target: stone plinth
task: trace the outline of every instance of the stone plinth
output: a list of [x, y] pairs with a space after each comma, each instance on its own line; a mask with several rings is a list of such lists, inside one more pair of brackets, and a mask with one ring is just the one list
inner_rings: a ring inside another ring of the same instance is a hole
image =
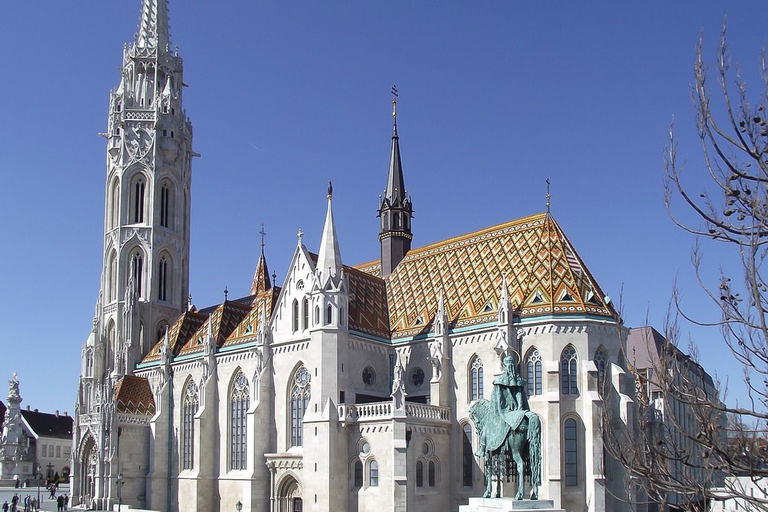
[[463, 505], [459, 507], [460, 512], [510, 512], [514, 511], [519, 512], [527, 511], [548, 512], [565, 512], [565, 509], [555, 508], [553, 500], [516, 500], [513, 498], [508, 497], [506, 498], [469, 498], [469, 505]]

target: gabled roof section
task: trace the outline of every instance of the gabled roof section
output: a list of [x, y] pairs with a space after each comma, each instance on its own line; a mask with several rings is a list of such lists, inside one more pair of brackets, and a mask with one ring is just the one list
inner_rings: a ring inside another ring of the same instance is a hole
[[24, 420], [32, 431], [37, 437], [44, 437], [64, 439], [72, 439], [73, 417], [66, 415], [44, 413], [23, 409], [20, 411]]
[[226, 301], [215, 307], [204, 322], [179, 351], [178, 355], [186, 355], [191, 353], [202, 352], [204, 348], [204, 344], [209, 332], [209, 326], [217, 347], [221, 347], [229, 336], [236, 330], [238, 326], [248, 314], [251, 310], [252, 298], [246, 301]]
[[[194, 309], [187, 311], [178, 318], [170, 327], [168, 331], [169, 341], [172, 351], [174, 357], [178, 355], [181, 350], [204, 323], [209, 316]], [[161, 357], [161, 349], [165, 340], [161, 338], [144, 358], [142, 363], [159, 361]]]
[[265, 257], [262, 249], [254, 275], [250, 291], [250, 295], [256, 295], [271, 288], [271, 284]]
[[[603, 302], [604, 295], [576, 252], [551, 215], [544, 213], [499, 225], [410, 251], [386, 280], [386, 290], [391, 338], [413, 336], [427, 331], [436, 311], [440, 290], [444, 289], [448, 316], [453, 328], [495, 321], [496, 311], [486, 311], [486, 303], [498, 304], [502, 280], [506, 275], [512, 307], [521, 318], [554, 315], [589, 315], [608, 319], [614, 317], [614, 310]], [[357, 268], [375, 275], [379, 262], [369, 262]]]
[[385, 281], [379, 277], [368, 274], [352, 267], [344, 266], [344, 272], [348, 278], [349, 288], [349, 301], [348, 326], [350, 330], [356, 331], [388, 339], [390, 335], [386, 285]]
[[155, 404], [154, 399], [148, 379], [141, 377], [126, 375], [118, 382], [116, 389], [116, 410], [121, 413], [150, 416], [155, 414]]
[[254, 341], [257, 338], [263, 310], [268, 323], [272, 315], [273, 309], [280, 291], [280, 287], [273, 287], [260, 293], [254, 298], [249, 312], [240, 322], [235, 329], [231, 332], [222, 346], [233, 346]]

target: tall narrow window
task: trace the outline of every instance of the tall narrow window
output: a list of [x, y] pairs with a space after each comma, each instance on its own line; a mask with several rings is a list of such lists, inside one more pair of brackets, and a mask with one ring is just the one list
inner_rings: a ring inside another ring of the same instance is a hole
[[370, 464], [369, 469], [369, 485], [372, 487], [377, 487], [379, 484], [379, 478], [378, 465], [377, 461], [373, 460]]
[[354, 487], [362, 487], [363, 483], [363, 465], [361, 461], [357, 460], [354, 465]]
[[540, 353], [537, 349], [533, 349], [529, 354], [527, 361], [527, 388], [528, 396], [538, 395], [542, 395], [542, 362]]
[[424, 479], [424, 471], [423, 462], [421, 461], [417, 461], [416, 466], [416, 487], [423, 487]]
[[170, 212], [170, 188], [166, 185], [161, 186], [160, 201], [160, 226], [167, 228], [169, 227]]
[[428, 466], [428, 484], [431, 488], [435, 486], [436, 477], [436, 473], [435, 462], [433, 461], [429, 461]]
[[333, 314], [333, 310], [331, 305], [330, 304], [327, 306], [326, 315], [326, 323], [327, 325], [332, 323]]
[[302, 366], [296, 373], [292, 383], [290, 416], [291, 426], [291, 446], [302, 446], [303, 428], [303, 416], [307, 408], [311, 392], [310, 381], [310, 375], [307, 369]]
[[477, 400], [483, 398], [483, 365], [481, 360], [477, 355], [472, 359], [471, 368], [471, 388], [470, 397], [471, 401]]
[[299, 330], [299, 306], [298, 302], [295, 298], [292, 303], [292, 332], [295, 333]]
[[144, 222], [144, 206], [145, 184], [141, 178], [134, 183], [133, 213], [133, 217], [132, 219], [133, 223], [140, 223]]
[[249, 388], [248, 381], [242, 371], [240, 371], [234, 381], [230, 403], [230, 417], [231, 424], [230, 431], [231, 438], [230, 461], [230, 469], [235, 470], [241, 470], [246, 469], [247, 463], [247, 418], [246, 413], [249, 407]]
[[199, 403], [199, 396], [197, 387], [194, 382], [190, 381], [185, 392], [182, 411], [183, 417], [183, 430], [182, 469], [192, 469], [194, 466], [194, 416], [197, 411]]
[[306, 330], [309, 326], [309, 300], [305, 297], [302, 302], [302, 310], [303, 320], [302, 329]]
[[110, 205], [109, 226], [111, 228], [117, 227], [119, 220], [119, 182], [116, 177], [113, 181], [111, 189]]
[[578, 394], [577, 377], [577, 362], [578, 360], [576, 352], [573, 346], [569, 345], [563, 351], [561, 357], [561, 384], [562, 394]]
[[462, 482], [464, 487], [471, 487], [473, 484], [473, 475], [474, 457], [472, 447], [472, 427], [468, 424], [463, 425], [462, 448]]
[[161, 257], [158, 267], [158, 299], [161, 301], [167, 301], [167, 290], [168, 268], [167, 262], [165, 257]]
[[115, 250], [112, 250], [109, 257], [108, 270], [107, 297], [107, 301], [111, 302], [117, 299], [117, 254]]
[[564, 452], [565, 486], [574, 486], [578, 485], [578, 473], [577, 454], [578, 450], [577, 441], [577, 424], [574, 419], [570, 418], [564, 422]]
[[130, 276], [133, 281], [137, 297], [142, 297], [142, 288], [143, 266], [143, 255], [139, 252], [133, 254], [131, 262], [131, 272]]
[[605, 378], [606, 360], [606, 355], [605, 351], [603, 347], [599, 347], [596, 351], [593, 358], [595, 365], [597, 369], [597, 384], [598, 392], [602, 393]]

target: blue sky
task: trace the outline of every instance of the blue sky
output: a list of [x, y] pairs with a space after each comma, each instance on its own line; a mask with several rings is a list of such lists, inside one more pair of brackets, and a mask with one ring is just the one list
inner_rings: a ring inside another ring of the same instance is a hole
[[[334, 181], [334, 210], [344, 263], [357, 264], [378, 257], [376, 206], [386, 179], [391, 128], [390, 88], [395, 82], [400, 92], [398, 123], [405, 179], [416, 209], [414, 247], [545, 210], [546, 177], [552, 182], [552, 212], [604, 290], [617, 300], [622, 291], [626, 323], [662, 327], [674, 280], [678, 280], [688, 312], [707, 321], [717, 315], [699, 291], [690, 266], [692, 239], [671, 224], [662, 203], [662, 154], [673, 115], [692, 191], [706, 187], [689, 95], [696, 41], [703, 30], [706, 56], [711, 63], [726, 9], [732, 52], [757, 97], [759, 55], [766, 42], [768, 11], [764, 2], [400, 2], [278, 2], [171, 0], [171, 36], [185, 62], [184, 106], [194, 126], [194, 149], [203, 156], [193, 162], [191, 292], [198, 308], [222, 301], [225, 285], [233, 296], [247, 295], [258, 254], [260, 222], [266, 224], [268, 265], [283, 279], [300, 227], [310, 250], [317, 250], [324, 217], [326, 180]], [[72, 2], [14, 2], [0, 17], [0, 97], [4, 98], [0, 129], [0, 214], [6, 219], [0, 261], [0, 381], [18, 371], [25, 406], [73, 411], [82, 344], [90, 331], [102, 264], [105, 140], [96, 135], [106, 129], [108, 91], [118, 85], [122, 46], [137, 32], [140, 0]], [[704, 366], [722, 379], [740, 380], [740, 369], [726, 362], [718, 331], [684, 327], [698, 342]], [[716, 285], [718, 264], [735, 269], [723, 248], [706, 246], [711, 282]], [[736, 383], [730, 397], [744, 399]]]

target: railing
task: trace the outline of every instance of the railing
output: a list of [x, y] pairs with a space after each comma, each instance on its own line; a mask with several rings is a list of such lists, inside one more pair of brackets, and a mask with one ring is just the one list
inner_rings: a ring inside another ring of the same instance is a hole
[[[338, 406], [338, 414], [341, 422], [350, 423], [358, 423], [383, 420], [392, 419], [393, 415], [393, 402], [389, 401], [364, 404], [342, 404]], [[405, 408], [406, 418], [416, 420], [427, 420], [441, 422], [446, 422], [450, 421], [450, 409], [446, 407], [442, 407], [420, 404], [410, 403], [406, 403]]]

